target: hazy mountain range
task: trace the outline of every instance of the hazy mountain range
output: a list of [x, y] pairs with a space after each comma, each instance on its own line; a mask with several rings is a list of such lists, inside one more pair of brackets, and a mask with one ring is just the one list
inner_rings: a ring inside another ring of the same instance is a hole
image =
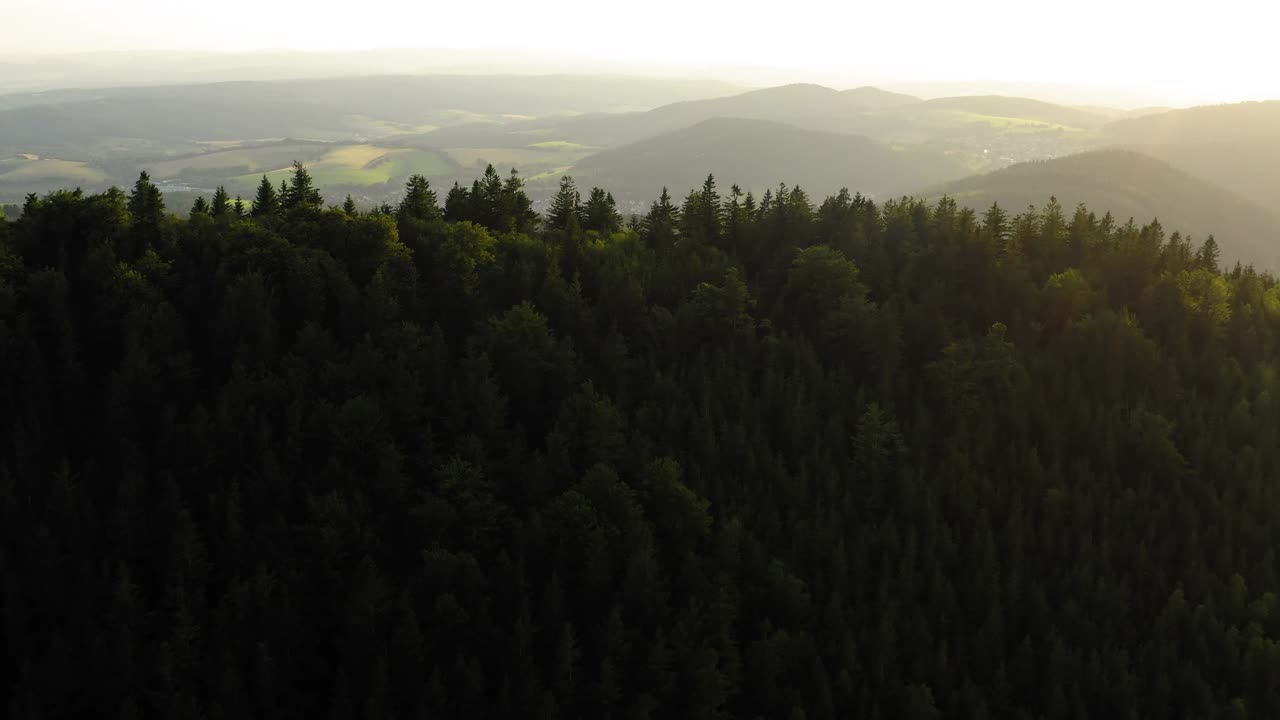
[[[276, 178], [296, 159], [307, 163], [331, 200], [350, 194], [365, 204], [395, 198], [408, 174], [425, 174], [438, 186], [470, 181], [488, 164], [521, 170], [535, 199], [546, 200], [563, 174], [611, 190], [625, 210], [638, 210], [665, 185], [678, 196], [713, 172], [721, 184], [759, 193], [779, 182], [804, 188], [815, 201], [843, 187], [874, 197], [950, 194], [973, 208], [997, 201], [1013, 210], [1057, 196], [1064, 205], [1082, 201], [1125, 220], [1160, 220], [1199, 236], [1216, 233], [1227, 253], [1272, 265], [1273, 224], [1280, 208], [1280, 101], [1179, 109], [1054, 103], [1028, 97], [965, 94], [931, 98], [869, 86], [840, 89], [808, 83], [753, 89], [720, 81], [613, 74], [489, 74], [462, 72], [341, 77], [68, 89], [0, 94], [0, 202], [17, 202], [27, 193], [77, 185], [89, 189], [128, 183], [146, 168], [177, 201], [220, 185], [246, 196], [264, 173]], [[379, 52], [346, 70], [393, 64], [413, 68], [443, 67], [467, 54]], [[206, 67], [210, 76], [255, 72], [251, 58], [231, 56], [178, 65]], [[70, 61], [61, 83], [83, 71]]]

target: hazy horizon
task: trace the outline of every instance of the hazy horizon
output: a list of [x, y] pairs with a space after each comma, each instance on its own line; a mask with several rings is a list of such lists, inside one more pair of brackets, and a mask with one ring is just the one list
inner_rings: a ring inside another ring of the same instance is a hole
[[[618, 72], [694, 76], [758, 85], [805, 81], [848, 87], [863, 84], [890, 86], [956, 84], [1021, 87], [1030, 84], [1086, 89], [1101, 97], [1134, 98], [1125, 105], [1218, 103], [1280, 98], [1280, 79], [1270, 72], [1267, 11], [1242, 0], [1225, 0], [1208, 16], [1183, 3], [1151, 10], [1092, 0], [1075, 3], [1068, 14], [1033, 8], [1011, 0], [994, 0], [961, 6], [933, 1], [909, 9], [892, 7], [832, 7], [810, 0], [790, 4], [785, 15], [761, 3], [707, 3], [696, 5], [659, 0], [632, 11], [627, 7], [606, 9], [578, 0], [531, 4], [501, 2], [479, 7], [429, 7], [390, 0], [368, 0], [355, 12], [338, 2], [258, 4], [242, 0], [225, 0], [217, 13], [150, 0], [126, 0], [106, 5], [88, 0], [52, 0], [16, 8], [7, 21], [7, 49], [0, 57], [11, 63], [106, 62], [99, 53], [113, 53], [125, 73], [130, 60], [156, 54], [224, 61], [273, 57], [283, 63], [314, 59], [324, 73], [322, 54], [437, 55], [435, 62], [388, 66], [381, 71], [424, 72], [460, 64], [555, 72]], [[66, 86], [23, 84], [23, 78], [0, 78], [0, 90]]]

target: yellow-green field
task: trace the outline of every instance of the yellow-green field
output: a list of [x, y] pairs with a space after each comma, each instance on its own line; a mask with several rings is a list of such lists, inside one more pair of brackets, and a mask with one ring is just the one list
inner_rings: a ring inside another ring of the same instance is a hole
[[24, 156], [0, 160], [0, 183], [34, 183], [54, 181], [60, 182], [92, 184], [105, 182], [108, 176], [100, 170], [82, 162], [45, 158], [31, 160]]
[[530, 147], [542, 150], [550, 150], [566, 152], [575, 152], [588, 153], [598, 148], [590, 146], [563, 140], [557, 140], [553, 141], [544, 141], [531, 144]]
[[[435, 151], [409, 148], [390, 148], [371, 145], [352, 145], [326, 148], [320, 157], [311, 159], [295, 158], [304, 162], [314, 181], [319, 185], [371, 185], [384, 184], [416, 173], [430, 177], [449, 174], [453, 169], [447, 158]], [[291, 161], [277, 164], [276, 168], [265, 172], [257, 171], [236, 177], [232, 181], [244, 185], [256, 184], [264, 173], [275, 184], [292, 174]]]
[[1086, 132], [1084, 129], [1065, 125], [1025, 118], [997, 116], [957, 110], [947, 110], [944, 115], [958, 123], [981, 123], [1000, 130], [1010, 132], [1029, 133], [1049, 131], [1078, 132]]
[[557, 179], [569, 173], [573, 166], [563, 166], [526, 178], [530, 181], [534, 181], [550, 179]]

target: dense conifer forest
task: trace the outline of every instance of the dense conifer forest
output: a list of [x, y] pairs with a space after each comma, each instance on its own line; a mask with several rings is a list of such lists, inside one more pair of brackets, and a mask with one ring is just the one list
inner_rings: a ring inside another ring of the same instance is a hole
[[254, 199], [219, 194], [177, 217], [145, 174], [129, 192], [33, 194], [0, 230], [0, 693], [7, 718], [229, 719], [400, 718], [908, 718], [1280, 718], [1280, 289], [1272, 276], [1222, 264], [1216, 242], [1056, 203], [1018, 214], [903, 199], [879, 203], [845, 192], [820, 201], [791, 186], [753, 197], [708, 181], [681, 199], [663, 191], [645, 215], [624, 219], [606, 189], [579, 190], [566, 178], [549, 211], [535, 215], [519, 176], [494, 173], [438, 195], [421, 176], [411, 179], [397, 207], [328, 206], [301, 165], [283, 188], [265, 180]]

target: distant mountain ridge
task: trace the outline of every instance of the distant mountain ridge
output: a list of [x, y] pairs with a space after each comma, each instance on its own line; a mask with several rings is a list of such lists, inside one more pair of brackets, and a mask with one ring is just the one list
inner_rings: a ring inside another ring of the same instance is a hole
[[1208, 106], [1177, 110], [1117, 121], [1104, 128], [1102, 141], [1112, 145], [1137, 150], [1161, 159], [1182, 170], [1222, 186], [1275, 212], [1280, 214], [1280, 100]]
[[915, 109], [948, 110], [967, 112], [989, 116], [1008, 117], [1079, 128], [1101, 127], [1107, 120], [1106, 116], [1090, 111], [1027, 98], [1004, 96], [957, 96], [922, 101]]
[[896, 149], [862, 136], [814, 131], [772, 121], [735, 118], [714, 118], [680, 130], [592, 155], [568, 170], [580, 184], [608, 187], [619, 197], [649, 199], [663, 185], [678, 193], [697, 186], [711, 172], [722, 185], [737, 184], [745, 190], [764, 191], [780, 180], [803, 188], [816, 200], [843, 187], [872, 196], [894, 195], [927, 184], [963, 177], [967, 169], [938, 152], [916, 149]]
[[309, 137], [339, 140], [384, 136], [476, 119], [526, 117], [648, 109], [679, 100], [729, 94], [742, 89], [723, 83], [614, 76], [566, 75], [523, 76], [385, 75], [381, 76], [273, 81], [236, 81], [219, 83], [73, 90], [0, 96], [0, 151], [10, 146], [16, 152], [67, 145], [90, 147], [107, 138], [182, 141], [279, 137]]
[[415, 140], [434, 147], [470, 144], [512, 146], [524, 144], [531, 137], [561, 138], [592, 146], [615, 147], [681, 129], [712, 118], [727, 117], [784, 123], [810, 130], [861, 135], [888, 141], [916, 143], [959, 136], [972, 146], [980, 144], [974, 137], [1000, 133], [1009, 124], [1022, 124], [1024, 130], [1043, 131], [1060, 126], [1073, 129], [1094, 128], [1105, 124], [1106, 116], [1035, 100], [997, 96], [944, 98], [928, 100], [867, 86], [843, 91], [816, 84], [793, 84], [748, 91], [737, 95], [673, 103], [642, 112], [561, 119], [543, 119], [497, 126], [490, 124], [457, 125], [422, 135]]
[[1253, 141], [1280, 142], [1280, 100], [1202, 106], [1175, 110], [1115, 121], [1106, 127], [1106, 137], [1115, 142], [1136, 142], [1156, 144], [1188, 144]]

